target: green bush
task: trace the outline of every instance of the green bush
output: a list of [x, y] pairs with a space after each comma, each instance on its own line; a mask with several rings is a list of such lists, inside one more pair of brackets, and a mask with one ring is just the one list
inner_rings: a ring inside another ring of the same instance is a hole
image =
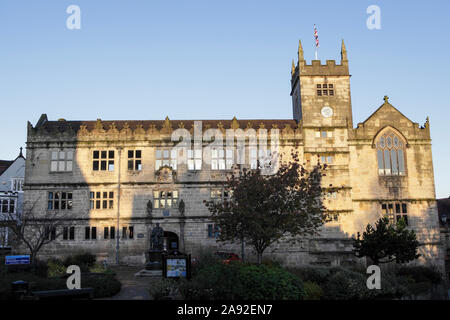
[[331, 275], [336, 272], [340, 268], [330, 267], [314, 267], [306, 266], [308, 267], [290, 268], [289, 271], [304, 281], [309, 281], [317, 284], [320, 286], [324, 285], [328, 280]]
[[430, 267], [422, 266], [406, 266], [400, 268], [395, 271], [396, 275], [405, 277], [409, 277], [414, 280], [415, 283], [428, 282], [435, 285], [442, 283], [442, 277], [441, 273], [434, 268]]
[[71, 265], [75, 265], [79, 266], [82, 271], [85, 272], [89, 272], [89, 269], [95, 265], [96, 259], [95, 255], [92, 254], [88, 252], [83, 252], [85, 253], [81, 253], [71, 256], [69, 256], [64, 260], [63, 265], [67, 267]]
[[198, 273], [192, 280], [183, 282], [179, 288], [185, 299], [202, 300], [206, 299], [211, 300], [223, 299], [256, 300], [296, 300], [303, 299], [305, 294], [301, 280], [280, 267], [261, 265], [260, 266], [236, 262], [228, 264], [218, 263], [201, 268]]
[[57, 259], [49, 259], [47, 262], [48, 269], [47, 274], [48, 277], [50, 278], [57, 277], [61, 277], [65, 275], [66, 275], [67, 267], [63, 265], [62, 261]]
[[121, 287], [121, 283], [112, 275], [106, 274], [90, 274], [92, 275], [87, 274], [82, 276], [81, 281], [82, 288], [94, 288], [94, 298], [108, 297], [112, 296], [116, 294], [120, 291]]
[[306, 281], [305, 283], [304, 281], [305, 300], [319, 300], [321, 299], [323, 295], [323, 291], [321, 287], [317, 284], [310, 281]]

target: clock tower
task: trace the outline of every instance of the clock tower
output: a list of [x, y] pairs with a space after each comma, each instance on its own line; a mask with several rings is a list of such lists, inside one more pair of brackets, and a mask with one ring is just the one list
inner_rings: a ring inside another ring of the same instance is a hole
[[299, 44], [297, 65], [293, 62], [292, 68], [291, 93], [293, 104], [293, 117], [298, 124], [302, 133], [303, 147], [300, 148], [303, 160], [307, 164], [314, 165], [318, 161], [328, 166], [326, 176], [322, 181], [324, 188], [329, 189], [328, 193], [334, 193], [333, 188], [338, 186], [342, 189], [337, 196], [337, 200], [328, 206], [330, 210], [345, 211], [352, 211], [350, 179], [349, 169], [350, 165], [349, 131], [353, 130], [350, 85], [350, 78], [347, 54], [344, 42], [342, 41], [340, 64], [333, 60], [328, 60], [323, 65], [320, 60], [313, 60], [310, 65], [305, 61], [301, 41]]
[[293, 105], [293, 118], [304, 128], [340, 128], [352, 126], [352, 117], [350, 87], [350, 77], [348, 64], [347, 53], [344, 42], [342, 40], [341, 57], [341, 63], [337, 65], [335, 60], [327, 60], [325, 64], [321, 64], [321, 60], [313, 60], [309, 66], [305, 61], [301, 42], [299, 42], [298, 57], [298, 63], [295, 67], [294, 61], [292, 66], [291, 93]]

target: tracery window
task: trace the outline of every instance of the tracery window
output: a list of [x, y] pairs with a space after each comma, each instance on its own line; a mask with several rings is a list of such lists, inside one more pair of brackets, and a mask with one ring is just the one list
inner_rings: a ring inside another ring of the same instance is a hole
[[378, 163], [379, 175], [387, 176], [398, 175], [406, 175], [405, 156], [405, 143], [393, 130], [388, 130], [379, 137], [376, 142], [377, 157]]

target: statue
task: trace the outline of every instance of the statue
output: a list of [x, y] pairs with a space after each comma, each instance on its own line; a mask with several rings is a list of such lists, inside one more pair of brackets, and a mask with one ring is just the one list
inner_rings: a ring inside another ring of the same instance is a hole
[[164, 233], [163, 229], [159, 226], [159, 223], [156, 223], [156, 227], [152, 229], [151, 238], [151, 249], [153, 250], [157, 250], [161, 251], [163, 248], [163, 239]]

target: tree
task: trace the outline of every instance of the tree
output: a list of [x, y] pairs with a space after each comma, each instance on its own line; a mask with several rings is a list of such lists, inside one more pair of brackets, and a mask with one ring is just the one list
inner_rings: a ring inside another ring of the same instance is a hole
[[415, 231], [407, 229], [407, 225], [404, 219], [400, 219], [396, 224], [390, 224], [388, 217], [384, 217], [377, 220], [375, 229], [368, 223], [366, 230], [361, 237], [360, 233], [357, 234], [357, 239], [353, 238], [353, 244], [355, 253], [357, 257], [369, 257], [375, 265], [392, 262], [401, 263], [405, 263], [416, 259], [420, 256], [417, 252], [419, 244], [416, 238]]
[[37, 262], [36, 257], [41, 248], [51, 242], [64, 232], [62, 227], [66, 224], [67, 219], [65, 214], [59, 211], [52, 213], [51, 217], [40, 214], [36, 208], [37, 200], [31, 204], [29, 208], [24, 209], [20, 216], [13, 213], [8, 213], [7, 219], [3, 221], [15, 235], [18, 241], [26, 245], [30, 252], [30, 258], [33, 268], [35, 268]]
[[223, 186], [230, 196], [220, 201], [204, 201], [212, 215], [211, 219], [220, 229], [217, 241], [236, 243], [244, 241], [257, 252], [257, 263], [261, 265], [263, 252], [271, 245], [282, 240], [296, 242], [300, 237], [317, 234], [318, 229], [328, 220], [328, 215], [322, 201], [322, 195], [321, 180], [325, 166], [318, 164], [310, 172], [298, 163], [298, 154], [292, 154], [292, 161], [280, 163], [277, 173], [270, 175], [265, 175], [258, 162], [258, 169], [250, 170], [244, 169], [234, 173], [229, 176]]

